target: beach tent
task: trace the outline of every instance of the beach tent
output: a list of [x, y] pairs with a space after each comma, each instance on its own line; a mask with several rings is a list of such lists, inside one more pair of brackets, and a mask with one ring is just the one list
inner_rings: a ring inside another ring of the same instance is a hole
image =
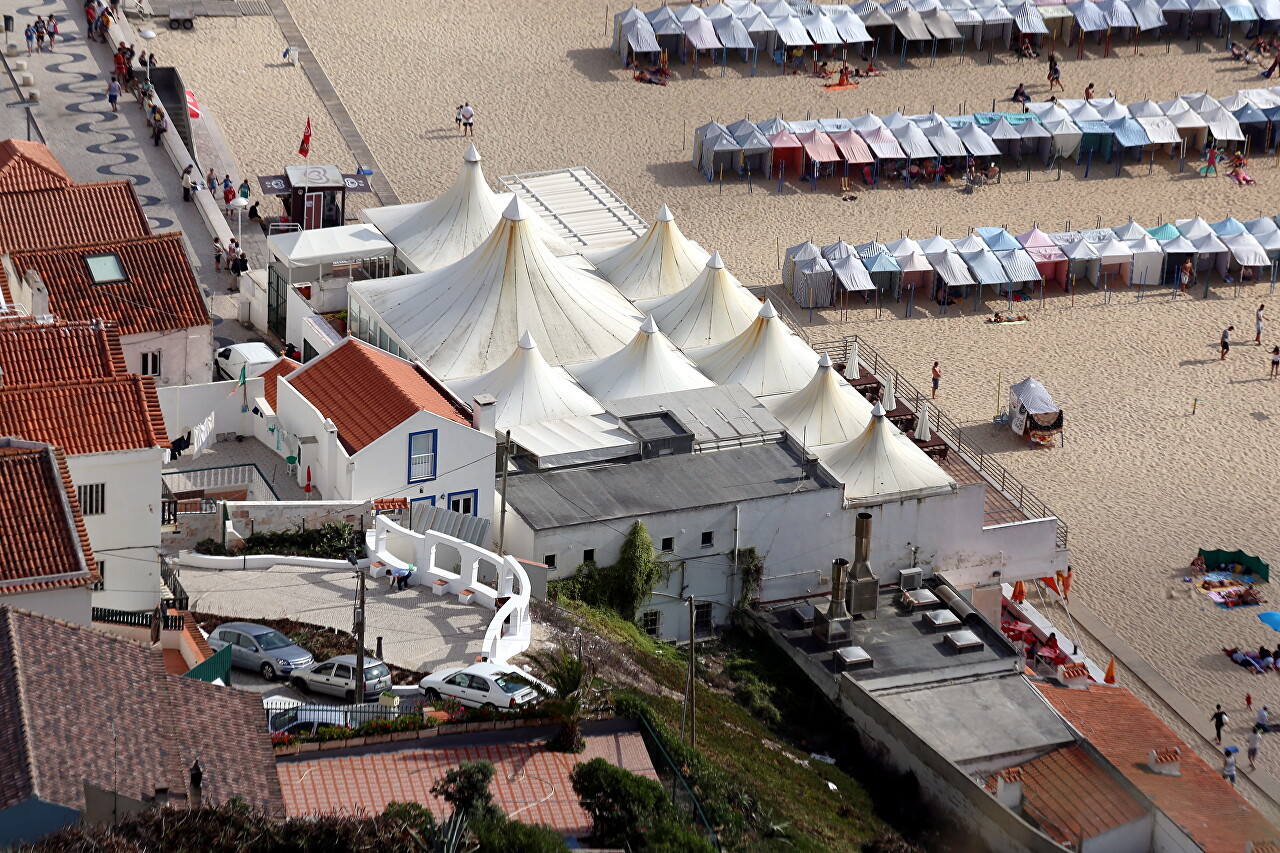
[[603, 414], [605, 410], [602, 405], [574, 381], [562, 367], [553, 366], [542, 356], [532, 335], [525, 331], [511, 356], [496, 368], [480, 376], [448, 383], [452, 391], [464, 401], [470, 401], [480, 394], [492, 394], [497, 400], [494, 414], [496, 427], [501, 431], [521, 425]]
[[1244, 135], [1251, 140], [1251, 148], [1260, 154], [1266, 150], [1270, 120], [1265, 112], [1257, 107], [1247, 99], [1238, 94], [1222, 99], [1222, 107], [1229, 112], [1236, 121]]
[[996, 121], [986, 125], [981, 128], [995, 143], [1003, 155], [1011, 156], [1020, 163], [1022, 154], [1022, 137], [1020, 132], [1010, 124], [1006, 118], [1002, 116]]
[[786, 249], [782, 269], [782, 284], [790, 289], [792, 285], [795, 266], [800, 262], [822, 257], [821, 249], [815, 244], [810, 241], [806, 241]]
[[1099, 258], [1094, 245], [1076, 232], [1050, 235], [1059, 245], [1068, 261], [1068, 270], [1069, 280], [1077, 281], [1087, 277], [1091, 263]]
[[1275, 220], [1269, 217], [1261, 217], [1244, 222], [1248, 231], [1267, 252], [1269, 257], [1273, 262], [1280, 257], [1280, 229]]
[[1008, 422], [1012, 431], [1038, 444], [1052, 444], [1054, 436], [1063, 431], [1063, 413], [1056, 405], [1043, 385], [1031, 376], [1010, 386], [1008, 410]]
[[676, 14], [682, 26], [684, 35], [688, 42], [697, 50], [717, 50], [724, 47], [716, 34], [715, 27], [702, 9], [693, 5], [679, 7]]
[[[835, 276], [835, 282], [837, 290], [841, 290], [845, 293], [862, 292], [865, 297], [868, 292], [878, 290], [862, 258], [855, 256], [848, 256], [828, 261]], [[840, 303], [844, 303], [843, 297]]]
[[965, 157], [968, 151], [959, 137], [943, 117], [935, 113], [923, 116], [914, 116], [910, 119], [919, 126], [933, 148], [940, 157]]
[[801, 308], [818, 308], [829, 307], [834, 304], [834, 290], [835, 278], [831, 264], [824, 258], [820, 256], [791, 259], [790, 291], [793, 299]]
[[[1071, 118], [1071, 114], [1057, 101], [1034, 102], [1034, 101], [1023, 105], [1029, 113], [1036, 115], [1043, 122], [1053, 121]], [[1073, 104], [1082, 102], [1071, 101]]]
[[[1174, 123], [1151, 101], [1146, 101], [1130, 105], [1130, 111], [1137, 123], [1141, 125], [1153, 145], [1177, 145], [1181, 143], [1182, 137]], [[1140, 108], [1142, 113], [1137, 112]]]
[[874, 280], [878, 273], [893, 271], [896, 266], [896, 282], [893, 286], [895, 298], [899, 298], [901, 288], [912, 290], [917, 288], [926, 293], [933, 293], [936, 271], [923, 253], [910, 253], [897, 257], [886, 254], [864, 257], [863, 261]]
[[768, 179], [772, 175], [772, 156], [773, 148], [768, 139], [754, 124], [744, 119], [729, 125], [728, 129], [741, 149], [742, 154], [739, 170], [740, 174], [748, 173]]
[[1134, 255], [1130, 275], [1130, 284], [1141, 286], [1154, 285], [1160, 282], [1164, 255], [1159, 245], [1148, 232], [1135, 222], [1131, 221], [1112, 229], [1118, 239], [1122, 241]]
[[[905, 236], [885, 244], [884, 245], [885, 250], [894, 257], [902, 257], [911, 254], [923, 254], [923, 250], [920, 244], [912, 238]], [[880, 245], [878, 244], [867, 244], [870, 245]], [[953, 250], [955, 247], [949, 247]]]
[[1035, 263], [1042, 280], [1046, 282], [1052, 281], [1057, 282], [1065, 291], [1068, 274], [1068, 260], [1058, 245], [1045, 232], [1036, 228], [1017, 236], [1018, 242], [1023, 246], [1031, 260]]
[[614, 40], [613, 47], [619, 54], [622, 59], [626, 60], [628, 51], [635, 53], [656, 53], [661, 51], [653, 28], [646, 15], [634, 6], [614, 16]]
[[756, 397], [792, 392], [804, 387], [812, 377], [813, 367], [820, 358], [807, 344], [787, 327], [771, 303], [766, 300], [754, 322], [739, 335], [723, 343], [686, 352], [706, 375], [723, 385], [739, 384]]
[[1010, 283], [1008, 292], [1024, 290], [1029, 285], [1042, 282], [1042, 275], [1037, 266], [1022, 248], [1005, 250], [992, 250], [994, 254], [1001, 264]]
[[1184, 142], [1192, 152], [1198, 153], [1204, 146], [1208, 138], [1209, 126], [1207, 122], [1186, 103], [1180, 96], [1169, 101], [1159, 103], [1160, 108], [1164, 111], [1166, 116], [1177, 129]]
[[1207, 569], [1215, 571], [1224, 566], [1231, 567], [1223, 570], [1235, 572], [1234, 566], [1241, 566], [1245, 573], [1258, 577], [1263, 581], [1269, 581], [1269, 564], [1257, 557], [1248, 554], [1241, 550], [1228, 551], [1216, 549], [1212, 550], [1200, 548], [1197, 553], [1203, 559]]
[[1243, 281], [1243, 270], [1254, 268], [1252, 275], [1260, 277], [1263, 268], [1271, 267], [1271, 258], [1262, 244], [1246, 231], [1222, 235], [1218, 238], [1228, 248], [1230, 260], [1226, 267], [1227, 274], [1233, 275], [1237, 281]]
[[633, 339], [620, 350], [602, 359], [569, 367], [569, 371], [587, 391], [599, 400], [609, 401], [710, 387], [715, 385], [666, 339], [652, 317], [646, 317]]
[[732, 141], [732, 136], [725, 125], [713, 120], [701, 126], [695, 128], [693, 140], [692, 163], [694, 167], [702, 170], [702, 149], [707, 140], [715, 140], [719, 135], [728, 136]]
[[725, 268], [719, 253], [715, 251], [697, 278], [686, 288], [670, 296], [637, 302], [637, 308], [653, 317], [660, 328], [672, 343], [683, 350], [693, 347], [706, 346], [727, 341], [747, 328], [757, 315], [761, 303]]
[[544, 346], [543, 354], [555, 365], [601, 358], [624, 346], [642, 318], [613, 286], [589, 272], [562, 262], [548, 250], [534, 222], [536, 215], [519, 197], [514, 197], [491, 235], [471, 253], [451, 265], [425, 273], [351, 283], [348, 296], [385, 329], [395, 342], [444, 381], [487, 373], [507, 359], [525, 331], [531, 332]]
[[803, 175], [804, 153], [803, 145], [797, 137], [789, 131], [780, 131], [766, 136], [772, 148], [772, 158], [774, 165], [784, 177], [788, 174], [798, 178]]
[[981, 298], [982, 289], [989, 284], [996, 286], [999, 293], [1009, 289], [1011, 283], [1003, 266], [977, 234], [972, 234], [967, 237], [952, 241], [961, 258], [969, 268], [979, 285], [978, 298]]
[[[900, 260], [891, 254], [887, 247], [875, 241], [871, 241], [854, 247], [871, 280], [879, 292], [892, 293], [897, 299], [903, 280]], [[913, 282], [908, 282], [908, 286], [914, 286]]]
[[842, 161], [842, 157], [830, 137], [818, 130], [813, 130], [797, 134], [808, 160], [812, 165], [811, 173], [815, 181], [823, 173], [834, 174], [836, 164]]
[[1038, 121], [1033, 119], [1014, 125], [1022, 140], [1022, 152], [1037, 151], [1043, 161], [1047, 164], [1052, 160], [1056, 153], [1056, 148], [1053, 134]]
[[1138, 23], [1131, 8], [1122, 0], [1099, 0], [1098, 4], [1103, 13], [1110, 28], [1124, 30], [1138, 28]]
[[[486, 241], [503, 217], [500, 197], [491, 191], [484, 177], [479, 151], [471, 144], [464, 153], [462, 170], [450, 189], [434, 200], [364, 209], [360, 217], [376, 228], [396, 246], [397, 258], [411, 272], [426, 272], [458, 261]], [[548, 248], [556, 255], [569, 255], [574, 251], [550, 230], [544, 221], [535, 216], [534, 227]]]
[[747, 29], [736, 16], [730, 14], [713, 18], [712, 23], [715, 35], [725, 49], [740, 49], [744, 51], [754, 50], [756, 45]]
[[911, 5], [921, 17], [926, 27], [935, 39], [944, 40], [961, 39], [961, 33], [952, 17], [936, 0], [912, 0]]
[[641, 235], [619, 247], [583, 252], [600, 273], [627, 298], [632, 301], [669, 295], [681, 290], [699, 276], [710, 256], [701, 246], [683, 234], [668, 206], [663, 205], [651, 227]]
[[1180, 234], [1194, 245], [1198, 256], [1197, 270], [1205, 270], [1212, 266], [1217, 268], [1220, 274], [1225, 275], [1229, 259], [1229, 250], [1203, 218], [1196, 217], [1188, 220], [1177, 220], [1175, 224]]
[[1029, 0], [1019, 0], [1019, 2], [1011, 3], [1007, 7], [1009, 14], [1013, 17], [1014, 23], [1020, 33], [1030, 35], [1048, 35], [1050, 31], [1038, 6]]
[[1271, 22], [1280, 21], [1280, 0], [1253, 0], [1253, 5], [1258, 14], [1259, 19], [1266, 22]]
[[[942, 6], [953, 21], [961, 34], [962, 46], [967, 43], [979, 45], [983, 37], [983, 17], [971, 0], [942, 0]], [[991, 2], [998, 2], [998, 0], [991, 0]]]
[[1052, 149], [1055, 156], [1079, 158], [1081, 143], [1083, 139], [1083, 133], [1075, 123], [1069, 118], [1045, 121], [1043, 128], [1052, 135]]
[[817, 120], [817, 128], [827, 134], [852, 130], [852, 124], [850, 120], [846, 118], [824, 118]]
[[1181, 266], [1188, 257], [1194, 261], [1198, 253], [1196, 245], [1174, 229], [1174, 236], [1169, 239], [1161, 239], [1153, 234], [1153, 238], [1159, 243], [1161, 250], [1164, 254], [1163, 275], [1164, 280], [1171, 283], [1176, 283], [1179, 279]]
[[853, 5], [852, 10], [863, 22], [867, 28], [889, 26], [893, 26], [893, 20], [883, 8], [881, 4], [875, 0], [865, 0], [863, 2]]
[[1095, 98], [1089, 102], [1099, 115], [1103, 121], [1115, 121], [1131, 117], [1128, 109], [1114, 98]]
[[815, 45], [839, 45], [845, 43], [845, 39], [829, 17], [819, 10], [815, 10], [798, 18], [800, 22]]
[[757, 123], [757, 129], [767, 137], [779, 132], [793, 132], [789, 123], [784, 120], [778, 115]]
[[906, 159], [906, 154], [902, 149], [893, 133], [887, 127], [882, 126], [865, 130], [859, 129], [858, 133], [866, 143], [876, 158], [881, 160], [888, 159]]
[[1239, 123], [1233, 115], [1220, 105], [1214, 104], [1202, 109], [1197, 109], [1197, 112], [1208, 125], [1214, 139], [1218, 141], [1244, 142], [1245, 137]]
[[925, 134], [916, 124], [899, 116], [901, 120], [894, 125], [890, 125], [890, 131], [897, 140], [900, 146], [910, 159], [932, 159], [937, 157], [938, 153], [931, 144]]
[[994, 251], [1021, 250], [1022, 246], [1009, 232], [1002, 227], [997, 226], [975, 227], [974, 232], [988, 248]]
[[824, 354], [819, 359], [816, 372], [804, 387], [790, 394], [765, 398], [764, 402], [774, 416], [807, 448], [816, 448], [849, 441], [864, 431], [871, 418], [872, 405], [837, 374], [828, 355]]
[[978, 158], [983, 157], [1000, 156], [1001, 151], [991, 137], [971, 121], [956, 122], [953, 117], [948, 117], [948, 123], [951, 124], [956, 134], [973, 157]]
[[1165, 16], [1159, 5], [1153, 0], [1128, 0], [1130, 10], [1135, 18], [1137, 28], [1141, 31], [1163, 28], [1167, 23]]
[[1097, 288], [1107, 285], [1114, 288], [1122, 286], [1128, 287], [1130, 283], [1130, 274], [1133, 263], [1133, 252], [1126, 244], [1114, 236], [1113, 232], [1108, 231], [1109, 237], [1104, 241], [1093, 245], [1098, 256], [1096, 260], [1089, 262], [1086, 274], [1090, 282]]
[[1106, 15], [1100, 4], [1089, 0], [1080, 0], [1080, 2], [1073, 2], [1065, 4], [1076, 21], [1077, 27], [1084, 33], [1090, 33], [1104, 31], [1109, 27]]
[[645, 14], [655, 33], [660, 36], [677, 35], [684, 36], [684, 28], [674, 9], [668, 5], [663, 5]]
[[[935, 236], [923, 242], [919, 248], [935, 271], [935, 284], [940, 280], [947, 288], [973, 286], [976, 282], [968, 267], [956, 251], [954, 245], [939, 236]], [[934, 297], [941, 301], [941, 295]], [[944, 288], [936, 287], [935, 292]]]
[[806, 47], [814, 44], [803, 24], [795, 17], [769, 17], [775, 28], [777, 41], [787, 48]]
[[708, 180], [713, 180], [727, 170], [731, 172], [736, 171], [743, 156], [743, 149], [726, 129], [721, 129], [702, 137], [700, 149], [700, 170]]
[[870, 149], [862, 138], [852, 129], [828, 133], [828, 135], [846, 162], [852, 164], [868, 164], [873, 162], [875, 158]]
[[906, 0], [891, 0], [882, 5], [883, 10], [888, 14], [895, 28], [905, 41], [932, 41], [935, 37], [922, 17]]
[[882, 129], [886, 127], [883, 121], [868, 109], [865, 113], [849, 118], [850, 125], [856, 131], [860, 132], [865, 130]]
[[1244, 224], [1231, 215], [1221, 220], [1208, 224], [1212, 231], [1220, 237], [1232, 234], [1239, 234], [1246, 230]]
[[884, 408], [877, 403], [871, 413], [870, 422], [860, 435], [845, 443], [827, 446], [820, 455], [825, 465], [844, 486], [844, 495], [851, 505], [859, 506], [880, 504], [890, 500], [922, 499], [930, 496], [949, 494], [956, 488], [955, 480], [887, 419]]
[[846, 44], [859, 44], [873, 41], [864, 23], [848, 6], [835, 6], [833, 7], [824, 7], [831, 21]]

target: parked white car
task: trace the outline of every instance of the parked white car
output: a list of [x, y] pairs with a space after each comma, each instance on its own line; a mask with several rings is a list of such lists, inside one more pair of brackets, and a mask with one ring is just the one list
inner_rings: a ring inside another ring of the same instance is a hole
[[[304, 693], [311, 690], [344, 698], [348, 701], [356, 701], [356, 655], [341, 655], [310, 667], [292, 672], [290, 683]], [[364, 676], [365, 687], [363, 700], [373, 699], [392, 686], [391, 672], [384, 662], [366, 656]]]
[[456, 698], [464, 705], [472, 707], [490, 707], [498, 709], [513, 709], [539, 701], [542, 697], [535, 685], [550, 693], [551, 689], [526, 672], [509, 666], [485, 662], [462, 668], [445, 668], [428, 675], [420, 681], [419, 690], [430, 701], [445, 696]]
[[259, 342], [236, 344], [221, 348], [215, 353], [214, 368], [215, 380], [234, 380], [239, 379], [242, 367], [247, 378], [260, 375], [279, 359], [279, 355], [269, 345]]

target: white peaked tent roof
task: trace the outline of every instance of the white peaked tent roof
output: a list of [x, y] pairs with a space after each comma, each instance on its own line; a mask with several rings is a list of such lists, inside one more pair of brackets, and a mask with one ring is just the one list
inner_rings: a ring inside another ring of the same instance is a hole
[[950, 476], [888, 421], [883, 408], [878, 403], [872, 411], [870, 422], [859, 436], [821, 455], [827, 468], [845, 485], [845, 498], [856, 503], [872, 503], [877, 499], [894, 497], [905, 498], [945, 493], [952, 490], [954, 483]]
[[711, 257], [698, 277], [681, 291], [666, 297], [639, 302], [637, 308], [650, 314], [671, 342], [682, 349], [718, 344], [730, 340], [750, 326], [760, 311], [760, 303], [725, 267], [717, 251]]
[[1261, 217], [1244, 222], [1247, 231], [1268, 251], [1280, 250], [1280, 228], [1271, 217]]
[[1220, 240], [1229, 250], [1233, 258], [1242, 266], [1269, 266], [1271, 262], [1263, 245], [1249, 233], [1245, 231], [1240, 233], [1220, 236]]
[[740, 334], [726, 342], [688, 352], [704, 373], [721, 384], [739, 384], [756, 397], [785, 393], [800, 389], [808, 382], [819, 357], [804, 341], [789, 330], [771, 303], [766, 300], [754, 322]]
[[503, 363], [488, 373], [470, 379], [455, 381], [449, 386], [466, 402], [481, 394], [490, 394], [497, 398], [495, 417], [498, 430], [517, 426], [600, 414], [605, 411], [598, 401], [576, 384], [563, 368], [551, 366], [541, 354], [531, 333], [525, 332], [511, 356]]
[[533, 333], [542, 343], [548, 362], [562, 364], [597, 359], [616, 351], [630, 339], [641, 317], [613, 286], [592, 274], [570, 266], [551, 255], [534, 223], [536, 216], [520, 198], [514, 196], [491, 235], [474, 251], [454, 264], [431, 272], [356, 283], [349, 288], [352, 296], [364, 303], [390, 333], [436, 374], [446, 380], [475, 376], [493, 369], [508, 356], [525, 330]]
[[885, 247], [892, 256], [899, 257], [915, 254], [923, 254], [923, 250], [918, 242], [909, 237], [903, 237], [885, 244]]
[[[430, 201], [365, 209], [361, 216], [377, 228], [392, 242], [415, 271], [422, 272], [440, 268], [463, 258], [488, 238], [502, 217], [501, 198], [490, 190], [483, 173], [480, 155], [473, 144], [464, 154], [462, 170], [451, 188], [442, 195]], [[572, 250], [552, 234], [541, 220], [535, 221], [556, 255], [570, 254]]]
[[823, 354], [819, 360], [817, 370], [806, 386], [791, 394], [764, 401], [774, 416], [786, 426], [808, 448], [847, 442], [863, 432], [870, 420], [871, 404], [839, 377], [834, 370], [829, 355]]
[[614, 400], [709, 387], [715, 385], [695, 368], [689, 360], [675, 349], [662, 333], [652, 317], [647, 317], [630, 343], [619, 351], [600, 360], [575, 366], [569, 369], [588, 391], [601, 400]]
[[699, 275], [711, 255], [682, 233], [668, 207], [663, 205], [653, 225], [643, 234], [622, 246], [587, 255], [601, 273], [628, 299], [635, 300], [665, 296], [681, 290]]

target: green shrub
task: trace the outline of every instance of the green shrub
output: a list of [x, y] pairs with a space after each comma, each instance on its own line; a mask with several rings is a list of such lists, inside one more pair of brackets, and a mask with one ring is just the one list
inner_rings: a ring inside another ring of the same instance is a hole
[[661, 560], [644, 524], [638, 521], [631, 526], [621, 549], [618, 561], [613, 566], [601, 567], [590, 561], [580, 564], [572, 577], [547, 584], [552, 597], [567, 597], [595, 607], [606, 607], [630, 622], [635, 620], [637, 610], [650, 596], [667, 571], [667, 564]]
[[388, 803], [381, 817], [385, 821], [400, 824], [407, 831], [415, 835], [420, 839], [428, 839], [434, 836], [436, 822], [431, 811], [419, 803], [415, 802], [403, 802], [393, 801]]
[[349, 727], [343, 726], [317, 726], [315, 738], [319, 742], [347, 739], [355, 736], [355, 730]]
[[364, 556], [365, 550], [362, 542], [358, 542], [353, 526], [345, 522], [329, 522], [317, 528], [307, 528], [299, 526], [287, 531], [266, 531], [252, 534], [237, 548], [226, 548], [209, 537], [196, 543], [195, 552], [219, 556], [236, 556], [262, 554], [286, 556], [302, 556], [329, 559], [345, 559], [349, 551], [354, 551], [358, 557]]
[[491, 820], [472, 823], [470, 827], [479, 843], [479, 853], [559, 853], [570, 850], [561, 834], [546, 826], [525, 824], [512, 820]]
[[669, 820], [658, 823], [649, 828], [645, 834], [646, 846], [646, 853], [715, 853], [715, 848], [697, 828]]
[[745, 672], [737, 677], [733, 689], [733, 694], [736, 700], [754, 716], [769, 726], [779, 725], [782, 719], [781, 714], [772, 701], [775, 690], [773, 686], [767, 684], [752, 672]]
[[609, 763], [602, 758], [595, 758], [572, 768], [570, 779], [582, 806], [591, 816], [593, 825], [592, 836], [598, 844], [619, 845], [635, 848], [642, 846], [645, 829], [667, 817], [673, 808], [667, 794], [660, 784]]
[[492, 762], [482, 761], [462, 761], [459, 766], [448, 771], [430, 789], [431, 795], [441, 797], [457, 811], [465, 813], [470, 821], [487, 821], [505, 818], [503, 812], [493, 801], [489, 788], [495, 772]]

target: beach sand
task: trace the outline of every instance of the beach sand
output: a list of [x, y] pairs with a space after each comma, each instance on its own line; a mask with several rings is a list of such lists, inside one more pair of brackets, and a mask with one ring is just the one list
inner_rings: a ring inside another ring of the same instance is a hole
[[[582, 165], [592, 169], [648, 221], [667, 202], [686, 234], [723, 253], [728, 267], [750, 286], [778, 281], [778, 249], [804, 241], [891, 239], [901, 234], [963, 236], [972, 226], [1005, 225], [1017, 233], [1036, 223], [1047, 230], [1194, 216], [1250, 218], [1275, 201], [1280, 172], [1271, 158], [1255, 158], [1251, 170], [1261, 186], [1242, 190], [1226, 179], [1178, 175], [1162, 157], [1154, 168], [1130, 165], [1118, 179], [1105, 163], [1086, 181], [1074, 163], [1059, 181], [1040, 167], [1017, 174], [970, 197], [951, 188], [856, 190], [857, 202], [840, 202], [839, 186], [759, 185], [707, 184], [689, 164], [691, 130], [709, 120], [822, 117], [863, 113], [983, 110], [1024, 81], [1037, 101], [1046, 98], [1044, 61], [1021, 63], [1006, 56], [990, 64], [944, 54], [933, 68], [895, 69], [855, 91], [828, 93], [812, 78], [779, 76], [775, 66], [760, 64], [761, 77], [746, 79], [732, 66], [727, 77], [689, 80], [684, 65], [667, 88], [635, 84], [608, 47], [607, 22], [622, 5], [580, 0], [521, 6], [484, 0], [418, 5], [372, 0], [350, 21], [351, 7], [328, 0], [289, 0], [290, 9], [389, 179], [405, 202], [432, 198], [453, 182], [466, 141], [454, 132], [454, 108], [466, 99], [477, 108], [477, 143], [492, 185], [500, 175]], [[1179, 580], [1198, 547], [1241, 547], [1280, 563], [1280, 516], [1268, 488], [1279, 446], [1280, 381], [1267, 382], [1263, 350], [1251, 346], [1253, 309], [1270, 299], [1263, 283], [1234, 298], [1231, 286], [1217, 285], [1210, 300], [1154, 298], [1139, 304], [1126, 292], [1107, 305], [1086, 286], [1074, 302], [1055, 294], [1045, 308], [1020, 306], [1034, 318], [1027, 326], [989, 327], [972, 315], [939, 318], [926, 309], [908, 321], [896, 305], [877, 320], [873, 311], [815, 314], [814, 337], [862, 334], [923, 388], [933, 359], [945, 373], [939, 404], [1070, 524], [1076, 595], [1202, 708], [1222, 702], [1244, 738], [1243, 694], [1280, 710], [1280, 676], [1251, 677], [1219, 655], [1221, 646], [1280, 642], [1255, 619], [1260, 608], [1222, 611]], [[303, 121], [309, 113], [315, 129], [313, 161], [354, 166], [299, 69], [280, 65], [283, 42], [269, 17], [202, 21], [197, 35], [163, 33], [157, 51], [178, 63], [197, 96], [214, 111], [244, 170], [268, 175], [293, 162]], [[1115, 57], [1076, 61], [1074, 47], [1063, 49], [1066, 97], [1081, 97], [1088, 82], [1126, 102], [1205, 90], [1219, 96], [1266, 83], [1254, 70], [1226, 60], [1216, 38], [1196, 55], [1193, 42], [1143, 45], [1140, 57], [1121, 44]], [[1066, 411], [1066, 447], [1031, 451], [991, 420], [1009, 384], [1030, 375], [1040, 378]], [[1230, 322], [1240, 343], [1225, 364], [1217, 361], [1217, 335]], [[1280, 775], [1280, 746], [1264, 744], [1261, 765]], [[1266, 343], [1280, 343], [1280, 300], [1277, 296]], [[1106, 651], [1087, 649], [1105, 667]]]

